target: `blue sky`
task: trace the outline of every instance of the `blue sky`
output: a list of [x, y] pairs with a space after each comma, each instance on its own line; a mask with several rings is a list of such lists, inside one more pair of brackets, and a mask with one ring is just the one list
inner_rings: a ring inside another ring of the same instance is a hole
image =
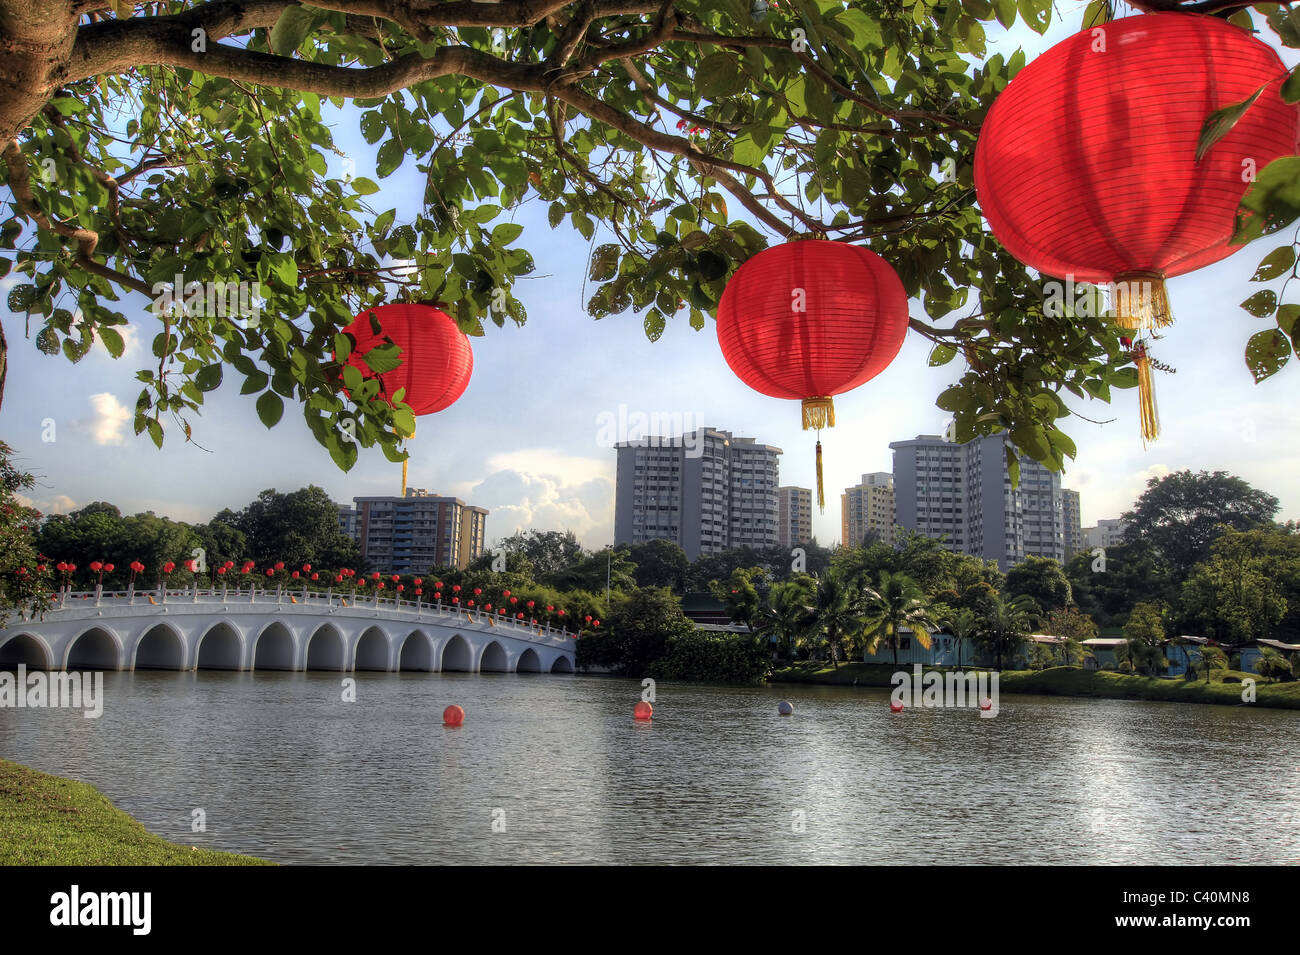
[[[599, 415], [627, 411], [680, 415], [781, 447], [781, 483], [814, 486], [813, 433], [801, 431], [798, 404], [760, 396], [733, 377], [721, 355], [711, 321], [697, 333], [682, 318], [651, 344], [632, 313], [596, 321], [585, 314], [583, 284], [590, 244], [566, 225], [552, 231], [545, 222], [545, 205], [534, 200], [515, 214], [538, 269], [515, 287], [530, 315], [525, 328], [495, 329], [474, 341], [475, 373], [461, 401], [442, 413], [421, 419], [410, 466], [412, 485], [458, 496], [490, 509], [489, 539], [521, 529], [573, 529], [588, 547], [611, 539], [615, 451], [598, 445]], [[401, 472], [376, 449], [365, 453], [350, 473], [342, 474], [292, 411], [270, 432], [259, 423], [252, 398], [238, 395], [238, 376], [210, 396], [189, 444], [172, 428], [162, 451], [131, 433], [130, 408], [138, 391], [134, 371], [146, 366], [154, 321], [142, 296], [131, 296], [137, 324], [123, 359], [113, 360], [99, 344], [79, 365], [41, 354], [25, 336], [24, 317], [0, 310], [11, 352], [0, 435], [18, 450], [23, 465], [41, 478], [31, 497], [44, 510], [62, 512], [95, 500], [110, 500], [128, 512], [147, 510], [188, 521], [204, 521], [223, 507], [241, 507], [266, 487], [286, 491], [314, 482], [338, 499], [398, 492]], [[1078, 459], [1067, 467], [1064, 484], [1080, 491], [1084, 525], [1126, 510], [1150, 477], [1181, 469], [1224, 469], [1281, 498], [1283, 518], [1300, 519], [1300, 410], [1295, 403], [1296, 361], [1262, 385], [1254, 385], [1242, 357], [1247, 336], [1272, 324], [1249, 317], [1237, 304], [1260, 287], [1247, 281], [1270, 244], [1267, 240], [1205, 270], [1170, 281], [1176, 323], [1155, 354], [1178, 374], [1156, 376], [1163, 435], [1146, 450], [1140, 438], [1135, 392], [1117, 392], [1114, 405], [1070, 399], [1071, 407], [1105, 426], [1074, 418], [1065, 427], [1078, 443]], [[839, 539], [838, 493], [865, 472], [893, 469], [888, 442], [943, 430], [947, 420], [933, 399], [960, 375], [960, 364], [927, 369], [928, 343], [911, 334], [893, 365], [869, 384], [836, 399], [838, 427], [823, 433], [828, 507], [814, 522], [814, 533], [823, 544]], [[423, 186], [410, 161], [369, 200], [376, 210], [419, 202]], [[353, 111], [345, 109], [335, 130], [337, 142], [355, 158], [357, 175], [373, 176], [373, 151], [360, 140]], [[1032, 55], [1046, 43], [1022, 27], [1008, 35], [991, 25], [989, 52], [1008, 55], [1022, 43]], [[1072, 31], [1056, 25], [1045, 40], [1050, 43]], [[55, 424], [55, 441], [42, 441], [47, 420]], [[1064, 3], [1071, 28], [1080, 14]], [[13, 279], [0, 281], [0, 304]]]

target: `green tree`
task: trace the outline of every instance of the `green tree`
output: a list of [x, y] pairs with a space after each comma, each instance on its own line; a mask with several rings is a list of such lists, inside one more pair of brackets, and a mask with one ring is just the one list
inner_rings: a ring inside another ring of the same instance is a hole
[[48, 595], [55, 585], [54, 574], [49, 564], [39, 556], [33, 531], [43, 516], [39, 511], [21, 502], [17, 495], [35, 486], [35, 477], [16, 468], [12, 460], [14, 452], [6, 443], [0, 440], [0, 629], [5, 626], [12, 611], [16, 610], [30, 615], [37, 615], [46, 608]]
[[1012, 597], [1024, 595], [1032, 599], [1043, 613], [1062, 610], [1071, 605], [1073, 601], [1070, 583], [1060, 564], [1051, 558], [1031, 556], [1007, 571], [1004, 589], [1005, 593]]
[[827, 645], [833, 668], [837, 669], [845, 641], [862, 633], [865, 623], [859, 609], [855, 585], [832, 567], [817, 579], [810, 592], [811, 600], [805, 607], [806, 614], [802, 637], [803, 641], [812, 646]]
[[322, 568], [336, 569], [342, 567], [358, 568], [360, 561], [359, 544], [340, 530], [337, 506], [322, 488], [312, 485], [294, 492], [280, 493], [272, 489], [266, 490], [233, 517], [229, 524], [246, 536], [246, 558], [254, 560], [260, 568], [280, 561], [293, 569], [306, 562]]
[[1294, 606], [1291, 601], [1300, 599], [1300, 537], [1273, 529], [1258, 529], [1246, 532], [1225, 529], [1221, 537], [1213, 544], [1211, 557], [1196, 566], [1182, 589], [1181, 614], [1187, 628], [1222, 642], [1237, 643], [1252, 639], [1291, 635], [1290, 629], [1282, 630], [1279, 626]]
[[1165, 671], [1167, 663], [1163, 649], [1165, 634], [1161, 610], [1156, 604], [1141, 602], [1134, 606], [1123, 628], [1131, 662], [1138, 671], [1152, 675]]
[[1201, 647], [1201, 668], [1204, 673], [1206, 683], [1210, 683], [1212, 671], [1216, 669], [1227, 669], [1229, 662], [1227, 655], [1221, 648], [1213, 644]]
[[755, 632], [764, 637], [776, 636], [779, 646], [786, 657], [792, 658], [797, 640], [808, 624], [808, 606], [812, 599], [812, 591], [815, 581], [810, 575], [797, 575], [788, 581], [775, 583], [769, 590], [767, 600], [760, 609], [756, 617]]
[[606, 634], [586, 633], [578, 642], [579, 665], [594, 664], [613, 667], [621, 674], [633, 677], [640, 677], [650, 673], [653, 664], [666, 654], [670, 641], [676, 638], [688, 638], [695, 633], [694, 625], [682, 614], [678, 600], [667, 588], [650, 588], [645, 590], [635, 589], [619, 598], [611, 609]]
[[964, 659], [963, 650], [965, 644], [973, 639], [979, 630], [979, 620], [974, 610], [963, 608], [958, 608], [950, 611], [941, 618], [944, 631], [953, 637], [957, 651], [957, 666], [962, 668]]
[[1294, 674], [1292, 664], [1283, 654], [1269, 647], [1262, 647], [1256, 665], [1256, 670], [1262, 678], [1272, 682], [1292, 680]]
[[658, 539], [631, 546], [629, 556], [636, 566], [634, 575], [638, 587], [668, 587], [679, 594], [684, 591], [690, 564], [683, 549], [674, 541]]
[[571, 531], [564, 532], [532, 530], [526, 533], [518, 532], [500, 541], [500, 547], [507, 554], [520, 554], [527, 559], [534, 575], [540, 578], [556, 575], [581, 560], [583, 551], [575, 534]]
[[1277, 498], [1253, 488], [1246, 482], [1223, 471], [1214, 472], [1182, 470], [1162, 477], [1151, 478], [1132, 510], [1124, 514], [1126, 543], [1144, 545], [1169, 569], [1176, 580], [1183, 581], [1190, 575], [1195, 564], [1208, 558], [1214, 541], [1221, 535], [1225, 526], [1242, 531], [1271, 524], [1279, 505]]
[[767, 572], [759, 567], [735, 569], [724, 582], [712, 581], [709, 589], [715, 597], [723, 602], [733, 622], [745, 624], [752, 633], [765, 600], [759, 591], [760, 587], [767, 588]]
[[876, 587], [862, 586], [857, 598], [861, 612], [866, 621], [865, 634], [867, 652], [874, 652], [882, 641], [892, 649], [894, 666], [898, 666], [898, 649], [905, 629], [909, 632], [909, 637], [928, 650], [932, 633], [941, 627], [931, 616], [931, 609], [918, 583], [906, 575], [881, 572]]
[[620, 547], [585, 553], [575, 562], [559, 570], [540, 576], [540, 582], [560, 590], [584, 590], [603, 594], [607, 587], [615, 591], [631, 593], [637, 589], [634, 578], [635, 568], [626, 548]]
[[[764, 5], [710, 0], [376, 4], [373, 0], [334, 0], [323, 7], [292, 2], [1, 0], [0, 145], [14, 213], [0, 228], [4, 267], [22, 277], [9, 303], [37, 318], [37, 347], [78, 361], [97, 342], [122, 355], [127, 292], [157, 300], [159, 283], [259, 283], [264, 303], [255, 324], [191, 309], [148, 319], [154, 350], [136, 402], [136, 430], [161, 443], [166, 420], [189, 439], [191, 419], [214, 389], [237, 382], [269, 427], [292, 401], [341, 468], [374, 445], [396, 460], [414, 423], [409, 407], [384, 401], [372, 376], [343, 391], [344, 328], [358, 307], [393, 298], [440, 302], [470, 334], [527, 320], [514, 284], [535, 267], [514, 214], [525, 201], [546, 203], [551, 227], [567, 224], [593, 243], [587, 311], [597, 318], [631, 311], [654, 340], [674, 317], [702, 330], [733, 270], [771, 242], [811, 233], [884, 252], [924, 311], [909, 321], [913, 333], [933, 344], [929, 364], [967, 363], [935, 403], [954, 415], [957, 441], [1004, 429], [1023, 450], [1058, 470], [1076, 450], [1058, 424], [1071, 413], [1062, 396], [1105, 401], [1137, 380], [1129, 351], [1106, 316], [1043, 308], [1041, 282], [987, 233], [972, 185], [971, 159], [983, 118], [1027, 57], [998, 51], [1019, 21], [1043, 34], [1056, 13], [1050, 0], [830, 4], [801, 0]], [[376, 181], [339, 163], [333, 128], [343, 115], [375, 149], [376, 179], [418, 168], [426, 188], [412, 201], [384, 209]], [[1270, 166], [1259, 174], [1270, 229], [1286, 218], [1286, 196]], [[1284, 9], [1263, 5], [1256, 14], [1285, 44], [1300, 43]], [[1262, 377], [1281, 364], [1276, 352], [1255, 348], [1250, 367]], [[1109, 16], [1091, 4], [1075, 23]], [[371, 369], [402, 359], [389, 348]]]
[[1036, 604], [1028, 598], [1022, 597], [1008, 598], [999, 594], [995, 599], [988, 613], [981, 619], [976, 639], [983, 649], [996, 657], [996, 669], [1002, 670], [1005, 657], [1014, 659], [1015, 655], [1026, 642], [1032, 630], [1037, 611]]

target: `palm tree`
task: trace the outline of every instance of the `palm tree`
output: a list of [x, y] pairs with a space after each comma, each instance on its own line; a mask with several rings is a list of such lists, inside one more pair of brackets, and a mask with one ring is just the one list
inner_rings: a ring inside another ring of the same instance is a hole
[[1216, 668], [1226, 669], [1229, 661], [1225, 652], [1218, 645], [1207, 645], [1201, 648], [1201, 663], [1205, 671], [1205, 683], [1210, 683], [1212, 670]]
[[834, 668], [838, 669], [838, 660], [842, 641], [861, 632], [864, 622], [857, 610], [852, 589], [846, 582], [840, 572], [832, 568], [817, 579], [815, 587], [809, 595], [812, 602], [804, 606], [805, 616], [801, 631], [803, 638], [810, 641], [819, 641], [824, 639], [829, 647]]
[[783, 648], [788, 656], [792, 658], [795, 641], [806, 625], [808, 613], [807, 604], [811, 596], [806, 582], [800, 578], [783, 583], [778, 583], [770, 589], [768, 601], [760, 607], [755, 618], [755, 632], [761, 636], [776, 636], [779, 646]]
[[991, 601], [978, 631], [978, 639], [996, 654], [997, 669], [1002, 670], [1004, 654], [1013, 655], [1028, 637], [1038, 612], [1037, 603], [1023, 594], [1009, 600], [999, 593]]
[[978, 620], [974, 611], [967, 608], [962, 608], [948, 613], [941, 621], [947, 633], [953, 637], [957, 648], [957, 665], [959, 669], [963, 664], [963, 656], [962, 651], [963, 643], [973, 638], [978, 629]]
[[862, 586], [859, 596], [864, 616], [868, 622], [866, 631], [867, 649], [873, 653], [882, 640], [892, 648], [895, 668], [898, 666], [898, 651], [903, 629], [907, 629], [922, 647], [929, 650], [931, 633], [941, 627], [931, 618], [931, 610], [923, 592], [915, 580], [904, 574], [881, 571], [877, 588]]

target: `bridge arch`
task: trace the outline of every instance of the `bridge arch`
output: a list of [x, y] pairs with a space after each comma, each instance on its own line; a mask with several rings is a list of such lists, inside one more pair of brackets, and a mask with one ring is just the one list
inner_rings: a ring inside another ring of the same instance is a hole
[[346, 669], [345, 656], [345, 640], [338, 628], [333, 623], [324, 623], [316, 628], [307, 639], [304, 657], [304, 670], [323, 670], [342, 671]]
[[530, 647], [525, 649], [518, 659], [516, 666], [516, 672], [540, 673], [541, 669], [540, 660], [536, 651]]
[[94, 626], [82, 632], [69, 641], [64, 657], [63, 669], [90, 669], [113, 670], [120, 669], [123, 655], [123, 643], [118, 635], [101, 626]]
[[473, 672], [473, 655], [468, 641], [458, 633], [452, 636], [443, 647], [441, 655], [440, 670], [445, 672], [450, 671]]
[[372, 625], [363, 632], [357, 641], [353, 658], [353, 670], [385, 671], [389, 669], [389, 663], [391, 648], [391, 641], [387, 633], [377, 625]]
[[413, 630], [404, 638], [399, 652], [398, 671], [435, 671], [435, 647], [433, 639], [422, 630]]
[[573, 673], [574, 669], [573, 664], [566, 655], [560, 654], [552, 664], [549, 672], [554, 673]]
[[239, 670], [243, 668], [244, 644], [241, 634], [227, 621], [220, 621], [208, 628], [197, 641], [195, 652], [194, 669], [212, 669]]
[[31, 669], [35, 668], [47, 670], [53, 667], [53, 654], [42, 638], [36, 635], [19, 632], [0, 639], [0, 670], [6, 670], [22, 664]]
[[484, 647], [480, 656], [478, 668], [479, 672], [508, 672], [508, 660], [505, 650], [496, 640], [492, 640]]
[[255, 639], [251, 656], [251, 666], [253, 670], [297, 670], [297, 648], [294, 636], [286, 624], [280, 621], [274, 621], [262, 629]]
[[185, 669], [186, 643], [180, 632], [168, 622], [159, 622], [146, 629], [135, 642], [130, 661], [130, 669], [156, 669], [179, 670]]

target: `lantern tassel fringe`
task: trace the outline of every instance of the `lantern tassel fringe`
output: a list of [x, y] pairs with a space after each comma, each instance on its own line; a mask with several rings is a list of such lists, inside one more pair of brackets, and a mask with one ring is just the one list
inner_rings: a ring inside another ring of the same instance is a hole
[[1111, 291], [1112, 303], [1117, 325], [1128, 329], [1150, 331], [1166, 327], [1172, 324], [1173, 320], [1163, 274], [1151, 272], [1130, 272], [1118, 276], [1112, 284]]
[[824, 513], [825, 507], [823, 480], [822, 446], [820, 440], [816, 444], [816, 469], [817, 491], [819, 511]]
[[1138, 392], [1142, 435], [1144, 444], [1155, 440], [1159, 434], [1159, 422], [1153, 387], [1151, 360], [1148, 356], [1142, 355], [1135, 358], [1138, 374]]
[[836, 424], [832, 396], [806, 398], [802, 400], [802, 418], [804, 430], [815, 429], [819, 430], [826, 427], [832, 427]]
[[[408, 458], [402, 461], [402, 479], [401, 496], [404, 500], [406, 496], [408, 477], [409, 451]], [[415, 429], [413, 429], [410, 438], [415, 438]]]

